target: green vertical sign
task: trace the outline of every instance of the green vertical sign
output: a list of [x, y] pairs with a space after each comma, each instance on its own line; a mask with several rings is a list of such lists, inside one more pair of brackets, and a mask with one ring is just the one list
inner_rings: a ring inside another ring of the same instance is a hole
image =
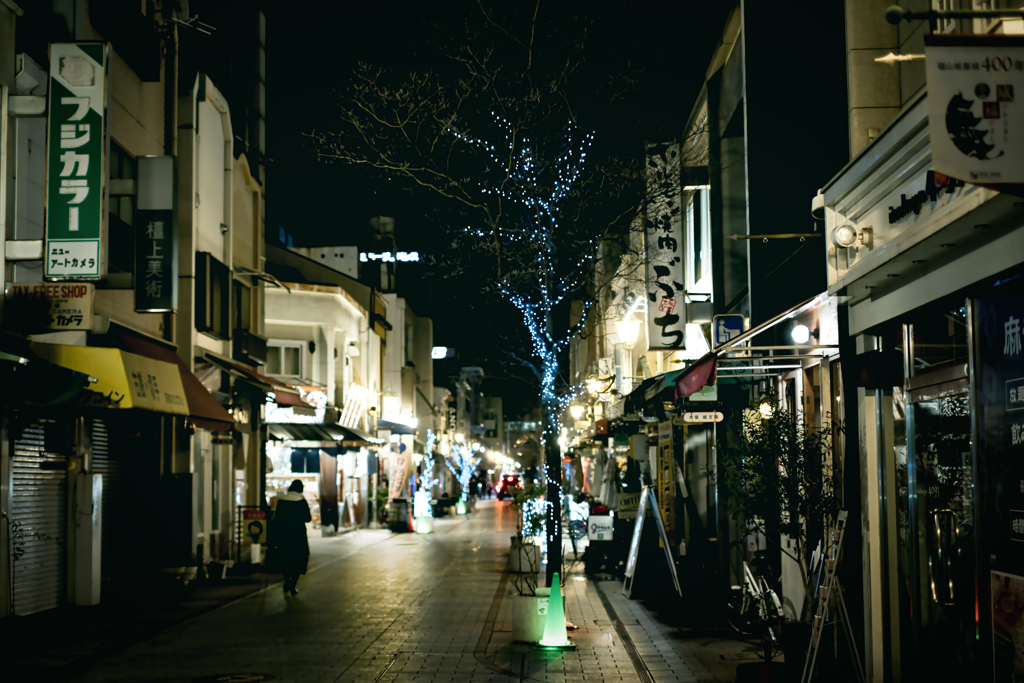
[[95, 280], [104, 276], [107, 215], [106, 186], [108, 149], [106, 123], [108, 49], [104, 43], [55, 43], [50, 45], [50, 66], [47, 169], [46, 252], [44, 274], [46, 280]]

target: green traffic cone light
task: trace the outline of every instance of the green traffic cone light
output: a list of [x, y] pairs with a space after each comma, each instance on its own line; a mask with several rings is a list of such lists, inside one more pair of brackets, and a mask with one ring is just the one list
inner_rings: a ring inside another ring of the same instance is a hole
[[548, 608], [545, 624], [544, 634], [539, 645], [543, 647], [562, 648], [572, 648], [576, 646], [568, 639], [565, 623], [565, 616], [560, 583], [559, 573], [554, 573], [552, 581], [551, 592], [549, 599]]

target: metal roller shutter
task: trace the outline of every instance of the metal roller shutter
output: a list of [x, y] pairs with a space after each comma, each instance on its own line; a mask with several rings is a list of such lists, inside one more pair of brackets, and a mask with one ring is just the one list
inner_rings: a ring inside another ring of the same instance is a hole
[[67, 456], [46, 451], [46, 425], [55, 425], [55, 420], [41, 419], [28, 426], [13, 442], [12, 473], [13, 478], [12, 499], [13, 602], [15, 615], [26, 615], [61, 606], [66, 602], [67, 580]]
[[115, 548], [121, 503], [121, 480], [120, 463], [111, 456], [108, 429], [101, 419], [91, 419], [91, 442], [92, 472], [103, 476], [103, 483], [101, 507], [102, 525], [101, 576], [104, 581], [109, 580], [116, 568]]

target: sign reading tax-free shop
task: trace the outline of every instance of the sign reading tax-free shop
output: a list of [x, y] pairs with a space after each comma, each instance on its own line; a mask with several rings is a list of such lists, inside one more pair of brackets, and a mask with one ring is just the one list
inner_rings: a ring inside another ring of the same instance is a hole
[[47, 280], [75, 279], [99, 279], [104, 275], [106, 224], [106, 166], [108, 149], [106, 124], [108, 47], [103, 43], [55, 43], [50, 46], [50, 70], [47, 157], [46, 247], [44, 275]]

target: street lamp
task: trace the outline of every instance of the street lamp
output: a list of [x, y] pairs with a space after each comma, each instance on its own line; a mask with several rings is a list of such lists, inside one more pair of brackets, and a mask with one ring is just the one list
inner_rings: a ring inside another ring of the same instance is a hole
[[633, 373], [632, 362], [632, 349], [635, 344], [639, 329], [640, 322], [633, 318], [625, 318], [616, 323], [620, 338], [626, 351], [626, 362], [625, 367], [629, 371], [623, 373], [623, 394], [629, 393], [632, 389], [632, 377]]
[[574, 404], [570, 406], [570, 413], [574, 421], [579, 419], [582, 415], [584, 411], [584, 407], [578, 404]]
[[616, 323], [618, 332], [623, 344], [627, 349], [631, 350], [635, 344], [639, 329], [640, 321], [633, 319], [623, 319]]

